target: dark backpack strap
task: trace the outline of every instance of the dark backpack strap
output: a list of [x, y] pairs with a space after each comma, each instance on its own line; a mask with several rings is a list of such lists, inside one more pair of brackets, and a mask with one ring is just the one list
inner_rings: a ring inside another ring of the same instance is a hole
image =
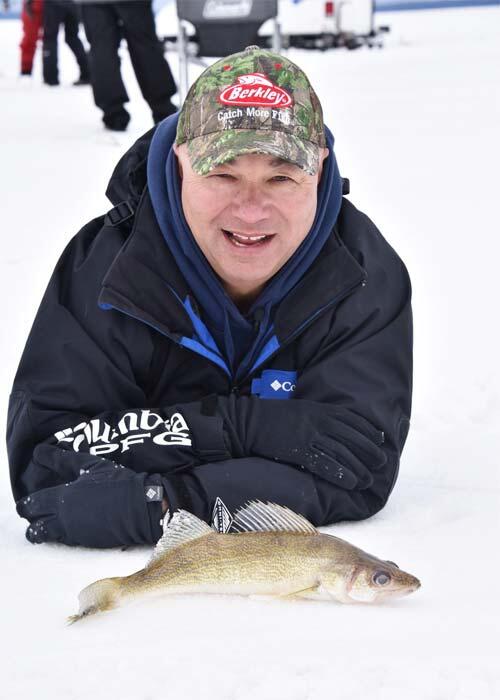
[[132, 202], [126, 200], [121, 202], [109, 211], [106, 213], [104, 221], [104, 225], [111, 226], [117, 226], [130, 219], [135, 215], [135, 208]]

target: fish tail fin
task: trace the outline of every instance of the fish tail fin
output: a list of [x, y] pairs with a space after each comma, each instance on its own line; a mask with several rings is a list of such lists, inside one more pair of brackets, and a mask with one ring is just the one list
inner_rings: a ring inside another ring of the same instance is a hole
[[120, 600], [121, 588], [121, 577], [115, 577], [96, 581], [82, 590], [79, 595], [79, 602], [80, 608], [78, 613], [67, 618], [68, 624], [73, 624], [84, 617], [100, 612], [109, 610], [117, 606]]

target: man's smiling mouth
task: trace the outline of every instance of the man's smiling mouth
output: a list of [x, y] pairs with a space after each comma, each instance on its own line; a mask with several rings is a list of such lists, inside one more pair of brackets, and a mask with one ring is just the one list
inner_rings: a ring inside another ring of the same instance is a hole
[[247, 247], [262, 246], [271, 240], [275, 234], [254, 234], [248, 235], [231, 231], [225, 229], [221, 229], [226, 238], [234, 245], [238, 247]]

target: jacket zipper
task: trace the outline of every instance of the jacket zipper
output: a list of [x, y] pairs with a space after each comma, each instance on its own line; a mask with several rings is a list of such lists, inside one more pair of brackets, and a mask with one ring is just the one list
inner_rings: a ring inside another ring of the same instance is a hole
[[[363, 276], [352, 285], [343, 291], [343, 292], [332, 299], [324, 306], [317, 311], [300, 326], [272, 353], [265, 359], [264, 363], [275, 357], [282, 349], [286, 347], [299, 335], [309, 327], [313, 322], [333, 305], [338, 303], [351, 294], [360, 284], [364, 286], [367, 278]], [[237, 383], [232, 386], [231, 392], [238, 395], [242, 385], [254, 376], [253, 375], [264, 365], [260, 364], [255, 367]]]
[[[331, 300], [324, 306], [317, 311], [300, 326], [272, 353], [263, 361], [266, 362], [275, 357], [282, 349], [286, 347], [299, 335], [304, 331], [319, 317], [333, 305], [338, 303], [352, 293], [360, 284], [364, 285], [366, 281], [366, 277], [362, 277], [353, 284]], [[185, 348], [191, 352], [196, 352], [180, 344], [178, 334], [171, 334], [166, 333], [153, 324], [125, 310], [113, 305], [108, 304], [108, 308], [113, 309], [133, 319], [143, 323], [171, 340], [181, 347]], [[253, 377], [253, 376], [263, 365], [263, 363], [253, 368], [251, 372], [247, 373], [239, 382], [231, 384], [230, 392], [234, 394], [239, 395], [242, 385]], [[227, 373], [218, 365], [207, 357], [203, 357], [227, 377]], [[201, 357], [198, 353], [194, 353]]]

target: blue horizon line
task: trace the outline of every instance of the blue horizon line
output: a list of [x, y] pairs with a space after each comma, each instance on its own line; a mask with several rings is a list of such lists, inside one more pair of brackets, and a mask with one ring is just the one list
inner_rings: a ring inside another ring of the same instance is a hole
[[407, 0], [406, 2], [403, 0], [381, 0], [375, 3], [375, 12], [394, 12], [433, 9], [462, 8], [470, 7], [491, 6], [500, 5], [500, 0]]

